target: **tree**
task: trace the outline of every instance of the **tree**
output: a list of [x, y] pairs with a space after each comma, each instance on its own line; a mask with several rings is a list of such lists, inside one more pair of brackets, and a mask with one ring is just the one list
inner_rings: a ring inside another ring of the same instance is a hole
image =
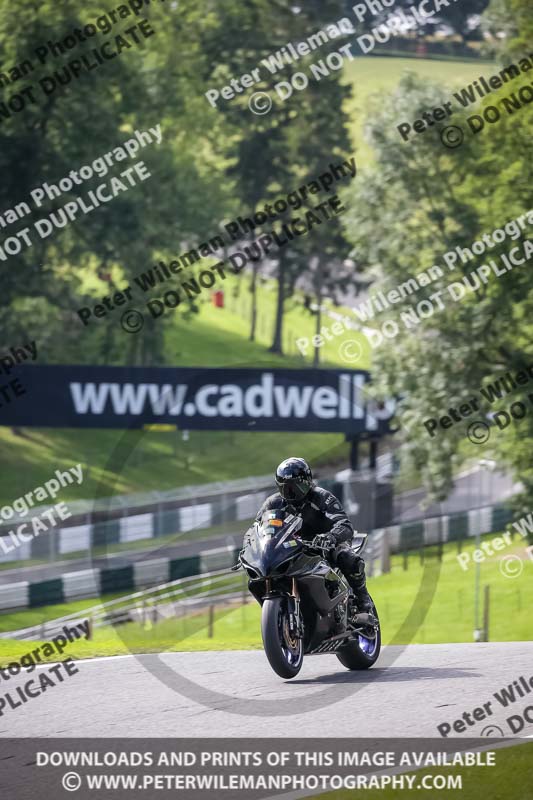
[[[138, 128], [142, 130], [161, 124], [163, 144], [139, 152], [136, 159], [144, 159], [152, 177], [140, 187], [136, 187], [44, 239], [36, 238], [32, 247], [9, 259], [9, 268], [4, 271], [0, 329], [6, 342], [24, 337], [37, 338], [48, 361], [84, 362], [101, 358], [104, 347], [114, 361], [154, 363], [163, 360], [162, 325], [147, 326], [142, 336], [125, 338], [117, 319], [102, 320], [97, 328], [81, 329], [75, 309], [106, 294], [114, 285], [124, 285], [156, 259], [176, 255], [182, 243], [205, 233], [226, 207], [223, 184], [213, 184], [208, 162], [215, 157], [206, 132], [204, 103], [188, 100], [200, 96], [199, 50], [193, 46], [187, 59], [181, 59], [174, 43], [189, 25], [192, 31], [201, 11], [191, 2], [181, 2], [179, 15], [159, 4], [143, 9], [155, 33], [139, 46], [83, 74], [43, 99], [37, 88], [38, 102], [0, 122], [0, 162], [6, 177], [0, 188], [0, 204], [5, 210], [28, 198], [31, 190], [44, 182], [57, 184], [62, 177], [121, 145]], [[71, 31], [97, 19], [102, 14], [100, 5], [91, 1], [83, 5], [67, 0], [60, 5], [47, 1], [37, 5], [31, 0], [23, 0], [15, 5], [2, 0], [0, 33], [5, 69], [31, 57], [35, 68], [27, 80], [36, 86], [39, 78], [58, 72], [68, 77], [68, 61], [113, 39], [140, 18], [132, 16], [64, 54], [39, 65], [33, 51], [46, 41], [62, 41]], [[112, 167], [108, 175], [74, 187], [68, 195], [48, 200], [23, 221], [27, 226], [61, 208], [67, 200], [80, 197], [134, 162], [130, 161]], [[65, 327], [77, 329], [83, 336], [64, 337]], [[200, 153], [196, 142], [201, 132], [205, 140]], [[16, 86], [4, 87], [4, 98], [9, 97]], [[212, 125], [208, 131], [214, 137], [219, 129]]]
[[500, 57], [510, 59], [528, 52], [533, 40], [533, 19], [531, 13], [531, 6], [528, 0], [491, 0], [482, 18], [482, 26], [485, 32], [491, 35], [492, 39], [493, 49]]
[[[469, 23], [476, 19], [487, 7], [489, 0], [468, 0], [468, 2], [450, 2], [448, 6], [443, 5], [434, 16], [428, 18], [426, 24], [417, 26], [417, 33], [425, 35], [433, 30], [438, 23], [443, 23], [452, 28], [454, 32], [464, 40], [470, 35]], [[367, 13], [362, 20], [355, 16], [358, 34], [368, 31], [381, 25], [399, 9], [403, 9], [408, 15], [413, 16], [411, 9], [414, 4], [409, 0], [396, 0], [393, 6], [382, 6], [382, 11], [375, 14]], [[354, 4], [348, 0], [345, 11], [348, 16], [353, 17], [352, 9]], [[427, 6], [426, 13], [433, 9]]]
[[[274, 85], [283, 80], [289, 82], [295, 73], [307, 70], [309, 65], [324, 54], [339, 49], [334, 42], [308, 58], [285, 64], [281, 70], [271, 75], [260, 61], [290, 42], [296, 43], [338, 18], [338, 8], [334, 2], [312, 2], [299, 9], [263, 0], [249, 4], [225, 3], [219, 10], [218, 24], [204, 36], [204, 48], [214, 66], [207, 85], [228, 83], [231, 78], [260, 67], [263, 81], [221, 109], [232, 130], [234, 160], [226, 173], [236, 184], [241, 206], [248, 216], [276, 199], [287, 195], [303, 183], [317, 177], [341, 152], [344, 158], [351, 150], [347, 132], [347, 118], [342, 105], [350, 93], [333, 74], [319, 82], [312, 79], [304, 92], [295, 91], [287, 102], [282, 103], [277, 96]], [[276, 254], [278, 291], [272, 351], [282, 353], [284, 303], [292, 291], [297, 273], [308, 268], [302, 253], [308, 254], [307, 244], [292, 242]], [[251, 114], [248, 104], [253, 90], [267, 92], [275, 103], [271, 113], [263, 116]], [[255, 336], [258, 276], [262, 262], [255, 262], [252, 267], [252, 314], [250, 338]], [[254, 237], [290, 220], [294, 213], [288, 210], [252, 233]]]
[[[465, 138], [463, 146], [451, 151], [441, 146], [438, 126], [406, 143], [398, 142], [397, 120], [419, 118], [424, 110], [442, 105], [446, 90], [406, 76], [391, 95], [379, 99], [369, 111], [368, 132], [376, 154], [376, 164], [359, 177], [352, 189], [352, 204], [347, 220], [347, 231], [360, 257], [381, 275], [375, 288], [385, 292], [418, 277], [433, 264], [443, 267], [442, 276], [423, 286], [420, 281], [414, 299], [408, 296], [401, 306], [393, 305], [375, 321], [381, 327], [385, 318], [398, 323], [398, 335], [375, 350], [373, 371], [381, 394], [402, 397], [399, 416], [407, 415], [410, 423], [402, 432], [406, 453], [434, 498], [443, 499], [451, 486], [454, 467], [465, 454], [467, 421], [431, 437], [422, 421], [445, 416], [448, 408], [461, 406], [488, 379], [529, 364], [533, 280], [528, 270], [515, 270], [468, 293], [461, 302], [453, 303], [445, 289], [453, 281], [459, 282], [486, 261], [487, 255], [474, 256], [463, 263], [459, 258], [450, 270], [443, 262], [443, 253], [465, 247], [532, 207], [531, 169], [527, 154], [531, 126], [525, 113], [505, 117], [482, 136]], [[522, 434], [533, 430], [527, 421], [521, 431], [510, 428], [481, 450], [483, 455], [490, 451], [512, 466], [517, 478], [533, 488], [533, 472], [530, 451]], [[409, 326], [401, 323], [401, 310], [415, 309], [421, 300], [433, 302], [435, 312]], [[489, 250], [493, 260], [509, 249], [509, 239]], [[464, 118], [457, 112], [452, 121], [469, 131]], [[444, 309], [437, 308], [435, 292], [443, 292]], [[490, 408], [480, 408], [480, 420]], [[495, 102], [488, 97], [485, 106]]]

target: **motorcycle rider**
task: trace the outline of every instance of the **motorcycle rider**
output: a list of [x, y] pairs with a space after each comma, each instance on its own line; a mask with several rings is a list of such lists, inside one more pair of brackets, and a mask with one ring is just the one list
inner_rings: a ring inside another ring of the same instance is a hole
[[330, 492], [315, 485], [310, 467], [303, 458], [291, 457], [278, 464], [275, 479], [279, 491], [267, 498], [258, 512], [255, 521], [260, 522], [265, 512], [275, 510], [290, 510], [302, 517], [303, 523], [299, 533], [302, 539], [310, 541], [320, 534], [320, 543], [326, 550], [328, 563], [339, 568], [347, 580], [354, 593], [358, 609], [363, 612], [371, 612], [373, 608], [372, 601], [367, 591], [364, 560], [353, 552], [349, 546], [354, 534], [353, 526], [337, 498]]

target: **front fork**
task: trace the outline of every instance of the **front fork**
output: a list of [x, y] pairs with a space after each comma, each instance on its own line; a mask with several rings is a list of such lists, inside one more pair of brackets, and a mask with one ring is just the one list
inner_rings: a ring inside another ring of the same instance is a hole
[[[289, 634], [294, 638], [303, 638], [304, 634], [303, 626], [303, 622], [300, 615], [300, 595], [296, 579], [292, 577], [291, 594], [287, 595], [288, 603], [288, 612]], [[265, 596], [268, 597], [272, 590], [271, 579], [267, 578], [265, 587], [266, 591]]]
[[296, 579], [293, 576], [292, 581], [292, 585], [291, 594], [289, 598], [289, 630], [292, 636], [299, 638], [303, 638], [304, 633], [303, 628], [303, 622], [300, 615], [300, 595]]

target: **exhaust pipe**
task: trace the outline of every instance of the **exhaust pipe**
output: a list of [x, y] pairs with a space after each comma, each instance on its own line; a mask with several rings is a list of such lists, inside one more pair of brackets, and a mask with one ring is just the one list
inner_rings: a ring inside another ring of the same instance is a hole
[[354, 624], [364, 626], [377, 626], [378, 622], [376, 618], [373, 614], [366, 612], [361, 612], [363, 613], [356, 614], [351, 620]]

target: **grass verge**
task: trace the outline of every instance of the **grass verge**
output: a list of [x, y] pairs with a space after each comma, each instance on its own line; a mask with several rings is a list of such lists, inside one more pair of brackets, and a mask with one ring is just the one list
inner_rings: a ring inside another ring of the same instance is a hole
[[[381, 620], [383, 644], [473, 642], [475, 567], [473, 560], [469, 569], [463, 570], [457, 559], [457, 545], [449, 542], [444, 548], [442, 564], [426, 547], [424, 564], [418, 554], [411, 554], [407, 561], [407, 570], [402, 555], [393, 556], [390, 573], [369, 580], [368, 585], [377, 605]], [[212, 636], [209, 636], [209, 614], [207, 610], [191, 615], [168, 619], [155, 624], [149, 619], [145, 624], [131, 623], [116, 628], [108, 627], [97, 629], [94, 640], [72, 643], [69, 653], [78, 658], [134, 652], [223, 650], [230, 649], [254, 649], [262, 647], [260, 629], [260, 606], [250, 598], [248, 603], [238, 606], [225, 606], [214, 609]], [[489, 641], [528, 641], [531, 637], [531, 621], [530, 610], [533, 606], [533, 561], [527, 558], [524, 541], [515, 541], [512, 547], [488, 557], [480, 566], [480, 586], [490, 585]], [[90, 607], [94, 600], [5, 615], [0, 619], [3, 630], [37, 624], [42, 613], [56, 617]], [[28, 643], [4, 639], [0, 644], [0, 660], [4, 662], [26, 651]], [[523, 572], [516, 578], [505, 577], [501, 569], [502, 559], [510, 555], [520, 556]], [[471, 542], [463, 545], [463, 552], [472, 554], [475, 544]], [[495, 534], [489, 534], [482, 541], [489, 541]]]
[[[436, 796], [442, 800], [457, 800], [458, 796], [470, 800], [530, 800], [533, 775], [533, 743], [525, 743], [516, 746], [496, 749], [495, 766], [427, 768], [422, 771], [403, 773], [415, 777], [412, 790], [389, 788], [382, 790], [373, 790], [371, 796], [377, 800], [402, 800], [414, 796], [419, 800], [435, 800]], [[423, 788], [422, 783], [423, 776], [438, 776], [462, 776], [462, 789], [448, 789], [440, 790]], [[341, 790], [315, 796], [316, 800], [353, 800], [355, 794], [353, 790]]]

